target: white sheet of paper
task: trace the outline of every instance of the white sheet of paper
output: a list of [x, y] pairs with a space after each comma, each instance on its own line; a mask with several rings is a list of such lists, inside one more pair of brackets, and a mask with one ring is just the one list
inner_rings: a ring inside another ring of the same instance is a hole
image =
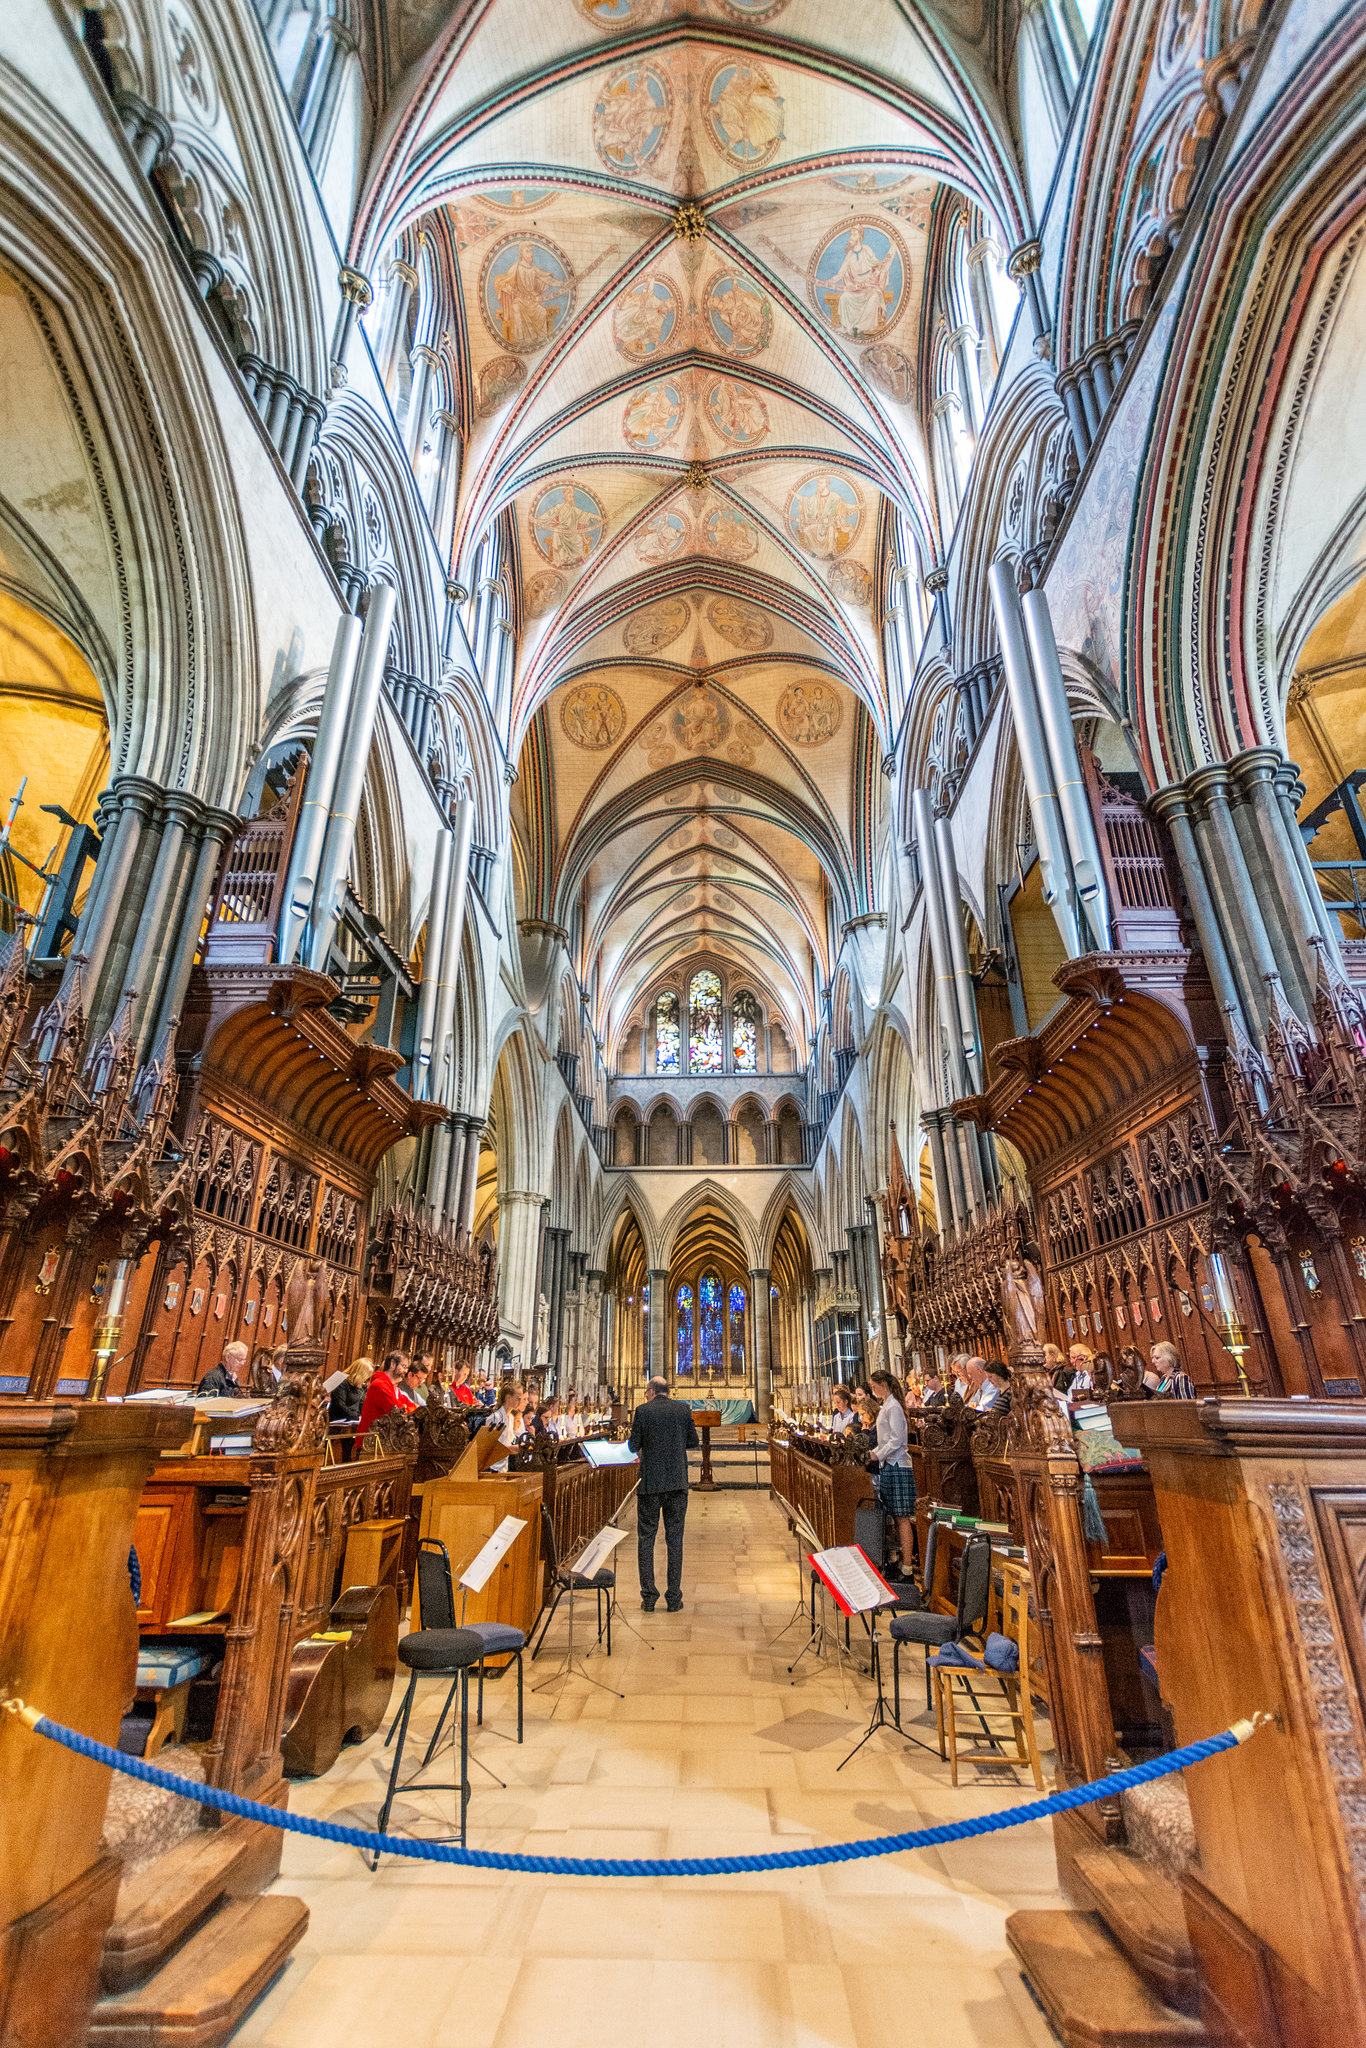
[[507, 1515], [472, 1561], [460, 1575], [458, 1583], [470, 1591], [481, 1592], [496, 1567], [527, 1523], [518, 1518]]
[[865, 1612], [881, 1606], [894, 1604], [896, 1595], [888, 1592], [872, 1569], [862, 1550], [857, 1546], [841, 1546], [814, 1553], [823, 1569], [848, 1606], [856, 1612]]
[[330, 1395], [343, 1381], [346, 1377], [346, 1371], [343, 1369], [338, 1371], [324, 1381], [323, 1390]]
[[591, 1541], [570, 1568], [576, 1575], [590, 1578], [603, 1568], [615, 1549], [625, 1538], [629, 1532], [609, 1523]]

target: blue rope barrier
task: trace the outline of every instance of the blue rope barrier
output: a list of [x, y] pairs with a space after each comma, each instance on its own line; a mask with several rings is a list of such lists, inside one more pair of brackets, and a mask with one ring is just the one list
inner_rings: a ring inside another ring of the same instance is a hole
[[489, 1870], [560, 1876], [627, 1877], [719, 1876], [778, 1871], [878, 1857], [1005, 1830], [1121, 1793], [1229, 1750], [1248, 1740], [1268, 1717], [1259, 1714], [1217, 1734], [1096, 1781], [1057, 1792], [1012, 1809], [898, 1834], [802, 1849], [704, 1858], [575, 1858], [462, 1848], [455, 1843], [415, 1840], [346, 1827], [248, 1800], [220, 1789], [180, 1778], [52, 1721], [36, 1709], [12, 1699], [2, 1703], [37, 1734], [95, 1762], [219, 1811], [291, 1832], [376, 1853]]

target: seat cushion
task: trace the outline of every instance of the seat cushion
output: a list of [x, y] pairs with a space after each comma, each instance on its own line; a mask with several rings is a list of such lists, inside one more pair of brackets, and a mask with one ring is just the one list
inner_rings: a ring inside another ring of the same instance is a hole
[[893, 1640], [918, 1644], [940, 1645], [954, 1638], [956, 1626], [956, 1616], [923, 1612], [895, 1615], [889, 1626], [889, 1634]]
[[486, 1654], [510, 1653], [520, 1650], [525, 1646], [526, 1636], [523, 1632], [510, 1625], [497, 1622], [477, 1622], [468, 1624], [461, 1633], [471, 1633], [480, 1637]]
[[397, 1644], [398, 1659], [408, 1668], [415, 1671], [451, 1672], [477, 1663], [487, 1650], [478, 1632], [471, 1628], [421, 1630], [404, 1636]]
[[604, 1568], [590, 1578], [574, 1573], [567, 1574], [574, 1588], [581, 1590], [605, 1590], [614, 1588], [617, 1582], [614, 1570]]

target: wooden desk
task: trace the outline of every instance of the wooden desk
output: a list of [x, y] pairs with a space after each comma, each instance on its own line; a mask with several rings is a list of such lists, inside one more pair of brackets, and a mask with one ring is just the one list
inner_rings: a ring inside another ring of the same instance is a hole
[[[458, 1616], [470, 1622], [497, 1621], [530, 1634], [543, 1602], [543, 1575], [541, 1565], [541, 1511], [544, 1484], [540, 1470], [497, 1473], [481, 1469], [481, 1460], [497, 1462], [505, 1455], [494, 1432], [486, 1431], [474, 1438], [451, 1475], [423, 1483], [420, 1536], [444, 1541], [449, 1555]], [[526, 1523], [480, 1593], [462, 1594], [458, 1578], [509, 1514]], [[414, 1586], [412, 1629], [422, 1627], [420, 1597]], [[487, 1660], [494, 1669], [510, 1660], [504, 1657]]]

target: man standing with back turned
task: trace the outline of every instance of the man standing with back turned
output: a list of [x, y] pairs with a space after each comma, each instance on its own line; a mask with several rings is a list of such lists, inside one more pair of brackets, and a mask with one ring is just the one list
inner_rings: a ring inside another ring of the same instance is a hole
[[681, 1582], [684, 1526], [689, 1494], [687, 1451], [701, 1447], [691, 1409], [685, 1402], [668, 1398], [667, 1382], [659, 1377], [648, 1381], [646, 1402], [635, 1410], [628, 1444], [640, 1459], [640, 1478], [637, 1498], [638, 1564], [642, 1609], [653, 1612], [659, 1598], [654, 1569], [655, 1541], [662, 1512], [667, 1553], [666, 1609], [675, 1613], [683, 1607]]

